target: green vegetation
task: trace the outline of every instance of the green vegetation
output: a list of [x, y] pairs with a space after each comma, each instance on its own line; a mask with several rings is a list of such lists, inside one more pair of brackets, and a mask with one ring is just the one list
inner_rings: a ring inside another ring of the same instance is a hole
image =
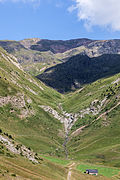
[[7, 52], [15, 56], [20, 64], [21, 64], [25, 71], [29, 72], [32, 75], [36, 76], [43, 72], [47, 68], [55, 65], [61, 63], [61, 62], [60, 58], [59, 58], [51, 52], [49, 51], [41, 52], [34, 50], [30, 49], [30, 46], [35, 43], [34, 40], [30, 39], [32, 40], [25, 40], [18, 42], [20, 41], [0, 41], [0, 46], [4, 48]]
[[[59, 156], [64, 157], [64, 150], [62, 145], [64, 141], [63, 137], [59, 136], [59, 131], [64, 131], [62, 124], [52, 116], [41, 109], [40, 105], [44, 105], [54, 107], [52, 108], [57, 109], [57, 105], [61, 100], [63, 98], [62, 95], [50, 88], [45, 86], [45, 85], [29, 75], [22, 70], [16, 60], [2, 49], [0, 49], [0, 135], [4, 135], [9, 138], [13, 141], [24, 145], [35, 152], [47, 155], [51, 155], [57, 157]], [[39, 164], [34, 164], [22, 156], [12, 154], [4, 145], [5, 144], [0, 143], [0, 179], [6, 179], [17, 178], [26, 179], [24, 178], [33, 179], [56, 179], [66, 179], [66, 169], [60, 164], [55, 164], [45, 159]]]
[[52, 162], [63, 165], [66, 165], [71, 162], [68, 160], [58, 158], [54, 158], [49, 156], [41, 156], [44, 157], [46, 159], [47, 159]]
[[88, 164], [81, 164], [77, 166], [77, 169], [81, 171], [83, 174], [86, 170], [87, 169], [98, 169], [98, 174], [101, 175], [108, 177], [111, 177], [118, 174], [120, 171], [120, 169], [107, 167], [103, 166], [94, 165], [90, 164], [92, 165]]
[[[50, 88], [45, 86], [44, 84], [33, 78], [29, 75], [20, 69], [11, 62], [15, 60], [13, 58], [6, 60], [9, 56], [2, 48], [0, 52], [4, 54], [5, 58], [0, 53], [0, 68], [1, 66], [0, 75], [0, 96], [2, 96], [0, 100], [4, 104], [0, 108], [0, 126], [3, 131], [7, 133], [12, 135], [18, 142], [22, 143], [28, 147], [30, 147], [37, 152], [55, 155], [60, 156], [61, 153], [64, 156], [62, 144], [65, 140], [57, 134], [59, 134], [59, 130], [63, 131], [63, 126], [60, 122], [44, 111], [40, 107], [40, 105], [45, 105], [53, 107], [55, 109], [57, 109], [57, 105], [60, 101], [62, 97], [59, 93]], [[55, 151], [58, 147], [59, 151]], [[2, 99], [3, 96], [3, 101]]]
[[40, 52], [33, 50], [27, 49], [23, 49], [23, 48], [18, 51], [14, 52], [14, 56], [16, 56], [18, 60], [26, 72], [29, 72], [31, 75], [36, 76], [43, 72], [44, 72], [44, 70], [52, 66], [55, 66], [57, 64], [61, 63], [61, 62], [54, 54], [49, 51], [45, 52]]
[[[65, 140], [64, 135], [65, 134], [63, 124], [49, 113], [44, 111], [40, 105], [49, 106], [61, 114], [62, 112], [59, 106], [62, 106], [63, 110], [70, 113], [76, 113], [79, 118], [72, 127], [69, 133], [67, 146], [68, 152], [68, 158], [76, 162], [80, 161], [89, 168], [88, 163], [92, 164], [98, 168], [99, 168], [101, 174], [105, 176], [110, 177], [118, 173], [120, 166], [120, 121], [119, 115], [120, 109], [120, 73], [107, 78], [102, 78], [90, 84], [86, 84], [83, 88], [65, 95], [60, 94], [53, 89], [44, 85], [42, 82], [23, 71], [14, 58], [1, 48], [0, 51], [0, 135], [4, 133], [9, 138], [14, 141], [24, 145], [44, 157], [42, 162], [38, 165], [33, 164], [23, 157], [11, 154], [1, 143], [0, 145], [0, 156], [2, 173], [0, 174], [0, 178], [4, 176], [8, 178], [14, 175], [19, 176], [23, 176], [24, 178], [39, 179], [65, 179], [67, 176], [67, 167], [69, 166], [70, 160], [65, 160], [65, 154], [63, 144]], [[83, 126], [87, 126], [75, 136], [71, 134]], [[73, 176], [74, 178], [78, 177], [78, 171], [74, 169]], [[111, 74], [115, 74], [116, 70], [115, 68]], [[87, 176], [79, 174], [79, 175], [84, 178]], [[25, 167], [25, 174], [23, 174], [23, 170]], [[105, 167], [102, 165], [109, 166], [104, 168]], [[77, 166], [81, 169], [83, 167]], [[38, 73], [35, 70], [34, 73]], [[33, 73], [31, 69], [31, 74]], [[84, 112], [87, 114], [82, 114]], [[90, 165], [91, 169], [92, 165]], [[8, 171], [8, 173], [4, 172]]]
[[0, 156], [0, 179], [11, 179], [11, 176], [17, 178], [24, 179], [28, 178], [29, 179], [35, 180], [40, 179], [44, 179], [46, 180], [51, 179], [56, 180], [56, 179], [60, 180], [64, 180], [65, 179], [67, 175], [66, 173], [66, 169], [60, 165], [55, 164], [48, 161], [44, 159], [40, 164], [34, 164], [22, 157], [16, 156], [15, 158], [7, 157], [4, 155]]
[[[70, 133], [70, 140], [67, 145], [67, 147], [69, 150], [69, 156], [77, 160], [81, 160], [85, 162], [89, 162], [94, 164], [98, 163], [110, 166], [120, 167], [119, 158], [120, 140], [119, 142], [120, 136], [119, 131], [120, 127], [120, 123], [119, 114], [120, 110], [119, 99], [120, 92], [119, 90], [120, 84], [119, 80], [120, 74], [104, 79], [99, 80], [89, 85], [86, 85], [83, 90], [76, 91], [75, 93], [68, 94], [63, 101], [63, 107], [67, 112], [80, 113], [81, 115], [81, 110], [87, 111], [87, 108], [89, 108], [98, 110], [97, 106], [100, 105], [103, 100], [106, 99], [98, 114], [95, 115], [91, 112], [80, 118], [78, 120], [73, 126]], [[74, 137], [72, 133], [76, 131], [76, 130], [85, 125], [87, 126], [83, 130]], [[97, 103], [92, 103], [95, 101]], [[103, 116], [99, 115], [103, 114]]]
[[114, 75], [120, 72], [120, 63], [119, 58], [120, 60], [120, 55], [119, 55], [106, 54], [101, 56], [92, 58], [88, 57], [89, 56], [77, 55], [72, 57], [67, 61], [64, 63], [59, 64], [53, 67], [49, 68], [43, 73], [37, 76], [38, 80], [39, 79], [48, 85], [62, 93], [64, 93], [74, 91], [77, 89], [78, 89], [84, 85], [89, 84], [96, 81], [96, 80]]

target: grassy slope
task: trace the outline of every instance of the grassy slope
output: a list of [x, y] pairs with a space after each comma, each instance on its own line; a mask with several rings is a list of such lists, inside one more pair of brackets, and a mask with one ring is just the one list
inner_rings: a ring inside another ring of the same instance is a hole
[[[67, 178], [68, 172], [69, 170], [67, 166], [64, 166], [59, 163], [53, 163], [47, 160], [43, 159], [43, 160], [40, 165], [35, 165], [25, 159], [18, 156], [14, 158], [2, 156], [0, 156], [0, 179], [4, 180], [8, 179], [11, 180], [16, 179], [25, 180], [29, 179], [36, 180], [66, 180]], [[111, 179], [104, 176], [98, 175], [100, 176], [96, 177], [89, 175], [85, 175], [82, 170], [82, 172], [76, 169], [72, 169], [71, 172], [71, 179], [74, 180], [87, 180], [85, 179], [92, 180], [98, 180], [96, 179], [103, 180], [109, 180]]]
[[16, 179], [16, 177], [21, 180], [26, 179], [30, 179], [35, 180], [39, 179], [50, 180], [65, 180], [67, 175], [66, 168], [63, 166], [56, 164], [55, 164], [44, 159], [43, 159], [39, 165], [32, 164], [31, 162], [21, 157], [17, 156], [14, 157], [0, 156], [0, 179], [7, 179], [11, 180], [12, 179]]
[[67, 174], [66, 169], [65, 167], [51, 162], [41, 157], [40, 164], [34, 164], [28, 160], [21, 156], [12, 154], [0, 143], [0, 179], [6, 180], [7, 179], [11, 180], [16, 179], [21, 179], [19, 180], [28, 179], [34, 179], [32, 180], [43, 179], [47, 180], [52, 179], [50, 180], [55, 179], [61, 180], [62, 178], [63, 180], [66, 179]]
[[[97, 99], [100, 101], [107, 97], [106, 105], [102, 108], [100, 113], [98, 115], [94, 116], [92, 114], [86, 115], [83, 119], [79, 118], [79, 119], [74, 125], [71, 130], [71, 133], [84, 125], [88, 125], [87, 126], [80, 134], [75, 137], [70, 137], [68, 144], [69, 153], [70, 157], [74, 158], [77, 160], [82, 160], [86, 162], [104, 164], [117, 167], [120, 167], [119, 159], [120, 147], [120, 119], [119, 117], [120, 105], [116, 106], [116, 105], [120, 100], [119, 98], [120, 92], [119, 90], [120, 82], [113, 84], [112, 83], [120, 77], [120, 74], [119, 74], [112, 77], [106, 79], [102, 79], [90, 85], [85, 86], [83, 90], [70, 94], [67, 95], [66, 98], [63, 103], [63, 106], [66, 111], [77, 113], [81, 110], [90, 107], [91, 102]], [[113, 109], [97, 120], [96, 120], [99, 115], [109, 110], [114, 107], [115, 105], [116, 107], [117, 108]]]
[[[29, 72], [32, 75], [36, 76], [44, 71], [46, 69], [50, 67], [60, 63], [61, 61], [60, 62], [59, 58], [49, 51], [45, 52], [41, 52], [33, 50], [27, 49], [23, 49], [23, 48], [18, 51], [16, 51], [13, 53], [11, 53], [15, 55], [13, 56], [16, 56], [20, 63], [24, 69], [24, 70]], [[43, 71], [42, 70], [43, 68]]]
[[[6, 50], [9, 53], [15, 56], [18, 60], [24, 69], [24, 70], [29, 72], [31, 74], [35, 76], [39, 74], [40, 74], [42, 68], [44, 67], [45, 69], [61, 62], [60, 58], [59, 58], [54, 54], [50, 51], [41, 52], [34, 50], [29, 49], [29, 47], [26, 47], [25, 44], [18, 41], [13, 41], [5, 40], [1, 41], [0, 39], [0, 46]], [[31, 45], [35, 43], [34, 41], [32, 42], [32, 38], [29, 43], [30, 43]]]
[[[47, 113], [42, 110], [39, 106], [42, 105], [48, 105], [57, 110], [57, 105], [60, 101], [62, 97], [60, 94], [49, 88], [26, 73], [13, 64], [17, 61], [2, 49], [0, 49], [0, 104], [2, 98], [10, 98], [15, 97], [19, 101], [20, 94], [24, 94], [25, 106], [21, 108], [20, 107], [16, 107], [11, 103], [7, 103], [4, 105], [0, 106], [0, 128], [3, 132], [7, 133], [13, 137], [15, 141], [29, 147], [38, 153], [51, 155], [64, 156], [63, 149], [62, 145], [64, 140], [59, 135], [59, 130], [63, 131], [63, 125], [59, 121], [55, 119]], [[7, 150], [1, 143], [0, 146], [0, 179], [15, 179], [16, 177], [19, 179], [46, 179], [44, 180], [52, 179], [66, 179], [67, 173], [66, 168], [61, 166], [61, 164], [58, 165], [43, 158], [40, 165], [35, 165], [28, 160], [20, 156], [14, 155]], [[23, 110], [31, 110], [34, 112], [33, 115], [29, 115], [26, 117], [20, 118], [19, 116]], [[26, 100], [30, 99], [31, 103]]]
[[[40, 82], [32, 78], [31, 76], [17, 68], [17, 67], [0, 55], [0, 96], [6, 97], [7, 96], [17, 96], [17, 92], [23, 93], [27, 99], [29, 97], [33, 102], [29, 105], [26, 101], [26, 106], [23, 108], [29, 108], [35, 111], [34, 115], [26, 118], [19, 118], [17, 114], [20, 114], [20, 109], [13, 107], [10, 103], [0, 108], [0, 127], [3, 131], [8, 133], [12, 135], [15, 139], [17, 141], [24, 144], [28, 147], [30, 147], [36, 152], [43, 154], [63, 156], [63, 150], [62, 146], [63, 140], [59, 135], [58, 137], [59, 130], [63, 130], [63, 127], [59, 121], [55, 119], [50, 115], [42, 110], [38, 105], [48, 105], [58, 110], [57, 107], [58, 103], [63, 102], [63, 106], [66, 111], [73, 112], [78, 112], [83, 109], [87, 108], [93, 100], [97, 99], [101, 100], [102, 99], [110, 94], [106, 108], [109, 109], [117, 103], [119, 100], [118, 98], [115, 102], [115, 96], [119, 96], [119, 85], [111, 85], [111, 83], [120, 77], [119, 74], [113, 77], [106, 79], [100, 80], [92, 84], [85, 87], [84, 90], [80, 91], [67, 95], [65, 98], [54, 90], [47, 87]], [[100, 163], [112, 166], [120, 167], [119, 160], [120, 137], [119, 132], [119, 106], [108, 114], [105, 119], [100, 119], [87, 127], [80, 135], [76, 137], [71, 139], [68, 144], [69, 151], [70, 157], [79, 160], [86, 162], [95, 163]], [[85, 124], [91, 123], [95, 118], [91, 115], [78, 120], [71, 130], [73, 131]], [[62, 165], [61, 160], [55, 161], [57, 160], [51, 159], [54, 163], [52, 164], [48, 162], [47, 165], [43, 164], [42, 171], [46, 174], [44, 166], [48, 167], [48, 173], [52, 167], [52, 174], [49, 174], [49, 180], [54, 174], [54, 169], [56, 169], [56, 162]], [[1, 160], [4, 164], [1, 169], [5, 169], [6, 164], [9, 164], [8, 161], [13, 162], [18, 165], [19, 161], [23, 166], [26, 160], [20, 158], [18, 162], [16, 158], [8, 158], [5, 164], [6, 156], [0, 156]], [[62, 171], [66, 177], [65, 169], [58, 165], [57, 167], [58, 171], [55, 177], [61, 178], [61, 175], [57, 175]], [[18, 174], [19, 171], [15, 172], [16, 168], [12, 168], [12, 165], [10, 168], [10, 172]], [[78, 171], [73, 172], [73, 180], [77, 176], [79, 180]], [[44, 90], [43, 90], [32, 82], [36, 81]], [[8, 56], [4, 50], [0, 49], [4, 56]], [[104, 121], [108, 122], [108, 127], [102, 125]], [[37, 94], [32, 93], [29, 89], [25, 88], [28, 87]], [[112, 95], [111, 86], [115, 94]], [[13, 109], [15, 113], [10, 113], [11, 109]], [[80, 179], [82, 176], [84, 180], [85, 175], [80, 175]], [[28, 168], [28, 169], [32, 168], [31, 163]], [[41, 171], [39, 166], [37, 173]], [[16, 81], [14, 84], [11, 79]], [[103, 112], [106, 110], [104, 108]], [[50, 160], [51, 158], [47, 158]]]
[[[20, 93], [24, 94], [25, 102], [28, 97], [32, 100], [31, 104], [26, 103], [25, 107], [22, 108], [22, 110], [31, 110], [35, 113], [34, 114], [22, 119], [21, 118], [17, 116], [20, 115], [20, 109], [12, 106], [11, 104], [7, 104], [3, 106], [0, 107], [0, 126], [3, 130], [4, 132], [8, 132], [8, 133], [13, 135], [16, 140], [32, 148], [37, 152], [43, 153], [54, 154], [58, 153], [59, 155], [59, 152], [56, 152], [56, 147], [60, 149], [60, 153], [63, 152], [62, 146], [63, 140], [62, 138], [58, 136], [59, 130], [63, 130], [63, 128], [62, 124], [40, 108], [39, 105], [48, 105], [54, 108], [56, 108], [58, 103], [61, 99], [61, 95], [53, 90], [47, 87], [38, 81], [34, 79], [29, 75], [23, 71], [22, 71], [10, 62], [8, 61], [0, 55], [0, 77], [1, 75], [0, 82], [0, 96], [4, 97], [9, 96], [20, 96], [16, 93]], [[7, 56], [6, 52], [1, 49], [0, 52], [1, 52], [6, 56]], [[35, 81], [38, 85], [32, 83], [31, 80], [34, 82]], [[11, 113], [11, 109], [14, 110], [14, 113]], [[32, 90], [26, 89], [26, 86], [28, 89], [28, 87]], [[12, 80], [16, 81], [13, 84]], [[41, 87], [45, 90], [40, 90], [42, 89], [39, 87]], [[32, 91], [36, 93], [36, 94], [32, 93]]]

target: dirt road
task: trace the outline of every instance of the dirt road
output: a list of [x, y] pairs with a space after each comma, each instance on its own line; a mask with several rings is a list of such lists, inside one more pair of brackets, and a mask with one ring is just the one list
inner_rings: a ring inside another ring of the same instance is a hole
[[67, 180], [72, 180], [71, 177], [72, 173], [72, 169], [75, 165], [75, 163], [73, 163], [67, 167], [69, 167], [67, 178]]

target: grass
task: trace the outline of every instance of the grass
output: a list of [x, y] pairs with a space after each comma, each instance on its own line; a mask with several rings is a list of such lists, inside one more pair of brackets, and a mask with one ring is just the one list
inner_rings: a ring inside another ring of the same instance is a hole
[[96, 163], [103, 164], [109, 166], [120, 167], [120, 162], [119, 164], [120, 158], [119, 160], [120, 141], [119, 128], [120, 128], [119, 124], [120, 122], [119, 117], [119, 113], [120, 107], [119, 107], [114, 110], [114, 114], [113, 114], [111, 118], [111, 114], [113, 113], [112, 111], [107, 118], [107, 120], [110, 124], [106, 127], [105, 127], [101, 124], [105, 121], [102, 119], [101, 119], [89, 127], [87, 128], [80, 134], [76, 137], [72, 139], [69, 141], [68, 146], [70, 156], [73, 158], [81, 160], [95, 164]]
[[42, 179], [47, 180], [51, 179], [52, 180], [65, 180], [66, 178], [66, 169], [60, 165], [55, 164], [44, 159], [40, 164], [36, 165], [32, 163], [26, 159], [22, 158], [24, 157], [17, 156], [14, 158], [9, 157], [9, 158], [5, 156], [0, 156], [0, 179], [11, 179], [13, 175], [17, 177], [16, 178], [24, 179], [29, 178], [27, 179], [35, 180]]
[[[108, 166], [120, 167], [119, 159], [120, 147], [120, 136], [119, 132], [120, 126], [120, 117], [119, 119], [120, 106], [117, 107], [99, 119], [99, 120], [95, 121], [99, 115], [109, 110], [117, 104], [120, 100], [119, 95], [120, 97], [120, 92], [119, 88], [120, 86], [120, 82], [116, 83], [118, 84], [113, 84], [113, 83], [116, 79], [120, 78], [120, 74], [117, 74], [117, 75], [104, 79], [99, 80], [91, 84], [85, 86], [83, 90], [81, 91], [79, 90], [73, 93], [67, 94], [63, 100], [63, 108], [68, 112], [79, 113], [81, 109], [82, 110], [87, 108], [90, 107], [91, 102], [92, 102], [97, 99], [99, 102], [105, 98], [107, 96], [107, 100], [105, 105], [101, 110], [101, 112], [97, 115], [89, 114], [82, 118], [79, 118], [77, 122], [75, 122], [75, 123], [71, 130], [69, 139], [70, 139], [67, 145], [67, 146], [69, 153], [69, 157], [78, 160], [84, 161], [85, 163], [89, 162], [90, 163], [97, 164], [95, 163], [102, 164]], [[88, 125], [82, 132], [75, 137], [71, 137], [71, 133], [82, 126], [84, 125]]]
[[[55, 65], [61, 63], [61, 62], [54, 54], [49, 51], [45, 52], [41, 52], [33, 50], [23, 49], [23, 48], [18, 51], [14, 51], [13, 55], [17, 57], [17, 58], [21, 63], [21, 64], [25, 71], [29, 72], [31, 75], [36, 76], [43, 72], [43, 71], [40, 70], [45, 67], [45, 69]], [[29, 58], [29, 62], [28, 60]]]
[[62, 159], [51, 157], [45, 156], [41, 156], [48, 160], [55, 163], [63, 165], [67, 165], [71, 162], [68, 160]]
[[[0, 67], [3, 69], [0, 69], [0, 96], [7, 97], [7, 96], [11, 97], [15, 96], [17, 100], [18, 93], [24, 94], [25, 106], [20, 109], [19, 107], [15, 107], [10, 103], [0, 107], [0, 126], [3, 131], [10, 134], [14, 137], [16, 141], [25, 145], [32, 148], [36, 152], [49, 154], [56, 155], [60, 155], [64, 156], [64, 152], [62, 146], [64, 139], [57, 134], [59, 134], [59, 130], [63, 131], [63, 125], [56, 119], [41, 109], [39, 105], [44, 105], [54, 107], [52, 108], [57, 109], [57, 106], [60, 101], [62, 96], [57, 92], [50, 88], [45, 86], [44, 84], [40, 82], [35, 78], [17, 68], [17, 67], [8, 60], [8, 61], [0, 54]], [[22, 110], [26, 111], [31, 109], [34, 113], [34, 114], [22, 119], [17, 115], [20, 115]], [[2, 52], [6, 58], [9, 56], [3, 49], [0, 49], [0, 52]], [[32, 102], [29, 104], [26, 99], [31, 99]], [[12, 108], [13, 113], [10, 112]], [[12, 83], [14, 79], [15, 83]], [[55, 150], [58, 148], [58, 151]], [[28, 87], [28, 89], [25, 88]], [[34, 93], [31, 92], [36, 92]]]
[[94, 165], [90, 164], [92, 165], [88, 164], [81, 164], [77, 166], [77, 169], [81, 171], [83, 174], [86, 170], [87, 169], [98, 169], [98, 174], [101, 175], [105, 176], [110, 178], [111, 177], [118, 174], [120, 171], [120, 169], [109, 167]]
[[[12, 157], [1, 149], [0, 150], [1, 154], [0, 158], [4, 168], [5, 169], [7, 163], [14, 163], [25, 168], [24, 162], [27, 168], [38, 173], [42, 172], [42, 175], [48, 171], [48, 178], [58, 179], [62, 179], [62, 172], [65, 179], [66, 175], [65, 167], [71, 161], [64, 160], [65, 155], [63, 147], [64, 138], [58, 134], [61, 130], [64, 134], [63, 124], [51, 115], [40, 108], [40, 105], [50, 106], [59, 112], [58, 104], [62, 103], [64, 110], [68, 112], [77, 113], [81, 110], [89, 107], [92, 101], [96, 99], [100, 101], [107, 97], [107, 103], [100, 113], [102, 113], [112, 108], [120, 100], [119, 97], [120, 93], [119, 88], [120, 84], [116, 85], [112, 84], [111, 83], [120, 77], [120, 74], [104, 79], [102, 79], [91, 84], [85, 86], [83, 90], [68, 94], [62, 95], [51, 88], [46, 86], [33, 77], [17, 68], [14, 64], [5, 60], [0, 54], [0, 96], [7, 97], [17, 96], [17, 92], [24, 94], [25, 106], [21, 110], [33, 110], [34, 114], [24, 118], [20, 118], [21, 109], [12, 105], [10, 103], [0, 107], [0, 129], [14, 137], [14, 140], [25, 145], [41, 155], [45, 159], [42, 167], [34, 166], [26, 160], [21, 159], [21, 157]], [[119, 168], [120, 166], [120, 118], [119, 119], [120, 106], [118, 106], [104, 117], [101, 117], [99, 120], [92, 123], [99, 115], [94, 116], [90, 114], [81, 119], [79, 118], [72, 128], [67, 146], [69, 154], [69, 158], [75, 160], [80, 160], [86, 164], [88, 163], [95, 164], [101, 164], [108, 166], [108, 170], [105, 166], [104, 174], [109, 171], [109, 166]], [[82, 132], [82, 133], [75, 137], [71, 137], [71, 133], [80, 127], [85, 124], [89, 124]], [[9, 170], [12, 174], [22, 175], [22, 169], [20, 174], [19, 173], [18, 168], [13, 168], [11, 164]], [[5, 51], [0, 49], [5, 56], [8, 56]], [[27, 103], [27, 99], [31, 99], [31, 104]], [[57, 169], [55, 177], [51, 177]], [[77, 177], [78, 172], [75, 172], [74, 177]], [[30, 177], [28, 174], [23, 177]], [[32, 91], [31, 91], [25, 87], [29, 87]], [[15, 112], [11, 113], [11, 108]], [[111, 170], [111, 175], [115, 172]], [[12, 80], [16, 80], [14, 84]], [[113, 168], [113, 170], [119, 170], [114, 168]], [[32, 93], [33, 90], [36, 94]], [[6, 155], [10, 156], [9, 159]], [[47, 167], [46, 171], [44, 167]], [[104, 166], [99, 167], [104, 168]]]
[[[112, 81], [113, 82], [120, 77], [120, 74], [117, 74], [117, 75], [107, 78], [99, 80], [91, 84], [85, 85], [83, 90], [81, 91], [79, 90], [69, 94], [64, 97], [66, 97], [63, 102], [63, 106], [66, 111], [71, 112], [78, 112], [82, 109], [84, 109], [88, 107], [92, 101], [96, 99], [100, 100], [104, 98], [103, 95], [103, 94], [107, 95], [107, 93], [109, 93], [109, 87], [115, 85], [111, 85]], [[108, 92], [105, 92], [107, 91], [108, 89]], [[115, 91], [115, 86], [114, 88]], [[117, 90], [117, 87], [116, 88]]]

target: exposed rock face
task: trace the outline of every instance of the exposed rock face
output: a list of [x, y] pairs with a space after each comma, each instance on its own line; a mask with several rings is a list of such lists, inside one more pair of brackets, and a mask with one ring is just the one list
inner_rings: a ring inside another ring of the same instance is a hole
[[10, 40], [12, 41], [7, 40], [3, 41], [4, 40], [0, 41], [0, 46], [4, 48], [2, 49], [4, 49], [9, 53], [14, 53], [15, 51], [19, 51], [20, 49], [24, 49], [24, 46], [17, 41], [14, 41]]
[[8, 138], [4, 136], [0, 135], [0, 142], [1, 142], [5, 145], [8, 150], [15, 154], [19, 154], [25, 157], [31, 161], [35, 163], [39, 163], [38, 162], [36, 159], [38, 158], [35, 153], [26, 147], [26, 146], [18, 144], [11, 142], [13, 141]]
[[101, 101], [97, 100], [97, 99], [93, 101], [90, 105], [91, 106], [87, 108], [80, 111], [78, 116], [81, 118], [83, 118], [86, 114], [90, 114], [91, 112], [92, 115], [96, 115], [100, 113], [107, 100], [106, 98]]
[[61, 109], [61, 114], [60, 114], [55, 110], [52, 108], [48, 106], [41, 105], [40, 107], [45, 111], [51, 114], [62, 123], [64, 123], [65, 131], [68, 134], [70, 130], [74, 124], [78, 119], [79, 118], [81, 118], [86, 117], [84, 116], [91, 113], [92, 115], [96, 115], [100, 113], [103, 107], [106, 103], [107, 99], [105, 98], [101, 101], [97, 100], [97, 99], [92, 102], [91, 101], [90, 107], [89, 107], [85, 109], [80, 110], [79, 113], [69, 113], [65, 111], [64, 112], [61, 106], [60, 109], [61, 107], [60, 111]]
[[24, 95], [19, 93], [17, 96], [10, 96], [4, 97], [0, 97], [0, 106], [7, 105], [5, 104], [11, 103], [14, 107], [21, 108], [25, 107], [25, 104]]
[[[67, 41], [59, 40], [53, 40], [34, 38], [30, 38], [32, 39], [26, 39], [19, 41], [0, 41], [0, 46], [2, 46], [7, 52], [11, 53], [16, 51], [20, 51], [22, 49], [28, 49], [40, 51], [50, 51], [54, 53], [63, 53], [68, 50], [83, 46], [83, 52], [85, 52], [85, 54], [91, 56], [91, 57], [95, 57], [104, 54], [119, 54], [120, 52], [120, 41], [119, 39], [107, 40], [92, 40], [85, 38], [77, 39], [65, 40]], [[85, 48], [87, 49], [84, 49]]]
[[112, 84], [117, 84], [118, 85], [120, 81], [120, 78], [118, 78], [118, 79], [111, 83]]
[[48, 106], [39, 106], [44, 109], [44, 111], [48, 112], [54, 116], [54, 118], [58, 119], [61, 123], [64, 123], [65, 133], [65, 140], [63, 144], [64, 150], [65, 150], [66, 158], [68, 157], [68, 153], [66, 145], [68, 141], [68, 135], [70, 130], [73, 125], [74, 125], [75, 121], [77, 121], [78, 117], [77, 119], [77, 114], [70, 113], [70, 114], [65, 112], [64, 110], [63, 112], [61, 108], [61, 114], [60, 114], [56, 111], [50, 107]]
[[84, 45], [86, 46], [87, 45], [92, 42], [92, 40], [83, 38], [84, 39], [76, 39], [64, 41], [60, 40], [48, 40], [44, 39], [37, 42], [36, 45], [32, 45], [30, 48], [30, 49], [40, 51], [50, 51], [56, 54], [57, 53], [63, 53], [68, 50], [74, 48]]
[[12, 55], [11, 54], [9, 55], [6, 51], [6, 54], [1, 52], [0, 53], [0, 54], [3, 58], [9, 62], [10, 62], [16, 66], [18, 68], [23, 71], [23, 70], [22, 66], [18, 63], [17, 59]]
[[[20, 41], [0, 41], [0, 46], [4, 48], [8, 53], [10, 53], [15, 56], [18, 60], [18, 61], [22, 66], [24, 70], [29, 72], [33, 75], [37, 75], [42, 72], [41, 71], [40, 69], [44, 70], [56, 64], [63, 62], [69, 61], [70, 58], [74, 56], [79, 54], [84, 55], [86, 55], [91, 58], [100, 56], [104, 54], [120, 54], [120, 41], [119, 39], [107, 40], [92, 40], [84, 38], [80, 39], [74, 39], [65, 41], [59, 40], [51, 40], [35, 38], [31, 38], [33, 39], [27, 39]], [[70, 86], [73, 87], [70, 89], [75, 89], [74, 83]], [[43, 68], [41, 68], [41, 63]], [[47, 63], [44, 65], [42, 64]]]
[[[34, 63], [37, 61], [38, 62], [43, 62], [43, 63], [47, 61], [47, 57], [46, 59], [45, 55], [39, 54], [39, 52], [49, 52], [49, 60], [53, 58], [53, 62], [57, 57], [53, 55], [59, 53], [58, 58], [59, 60], [59, 55], [61, 60], [64, 59], [72, 57], [73, 55], [80, 54], [88, 55], [90, 57], [97, 57], [104, 54], [120, 54], [120, 41], [119, 39], [107, 40], [92, 40], [84, 38], [79, 39], [65, 40], [67, 41], [57, 40], [51, 40], [35, 38], [30, 38], [32, 39], [26, 39], [19, 41], [0, 41], [0, 46], [4, 48], [7, 52], [12, 54], [16, 56], [20, 63], [24, 63], [28, 64], [29, 62], [30, 61]], [[50, 57], [50, 52], [52, 53], [51, 55]], [[37, 52], [38, 50], [38, 54]]]
[[[24, 94], [19, 93], [15, 96], [10, 96], [4, 97], [0, 97], [0, 107], [1, 107], [10, 103], [12, 106], [13, 107], [18, 108], [16, 109], [20, 109], [20, 115], [17, 115], [21, 118], [24, 118], [34, 114], [34, 112], [31, 108], [30, 110], [26, 107], [26, 102], [29, 103], [27, 104], [31, 104], [32, 102], [32, 100], [30, 98], [26, 99], [26, 101], [25, 103], [25, 100]], [[10, 111], [13, 112], [14, 112], [14, 110]]]
[[117, 40], [106, 40], [96, 41], [89, 44], [88, 43], [87, 49], [83, 52], [90, 57], [95, 57], [100, 56], [104, 54], [120, 54], [120, 41], [119, 39]]
[[[61, 104], [59, 104], [59, 108], [61, 112], [62, 113], [59, 113], [55, 110], [52, 108], [48, 106], [41, 105], [40, 107], [45, 111], [51, 114], [55, 118], [59, 120], [60, 122], [64, 124], [65, 132], [65, 139], [63, 145], [65, 151], [66, 157], [67, 159], [68, 157], [68, 153], [67, 146], [66, 146], [69, 139], [69, 133], [72, 127], [78, 119], [78, 118], [82, 118], [86, 116], [84, 115], [90, 114], [95, 115], [99, 114], [105, 104], [107, 100], [106, 98], [101, 101], [97, 100], [97, 99], [92, 102], [91, 101], [90, 107], [87, 108], [79, 111], [78, 113], [69, 113], [65, 111], [64, 112], [61, 106]], [[77, 136], [86, 126], [87, 125], [83, 126], [78, 129], [74, 132], [73, 132], [71, 136]]]
[[41, 40], [38, 38], [33, 38], [31, 39], [25, 39], [20, 41], [20, 42], [24, 47], [29, 49], [32, 45], [34, 45]]
[[72, 114], [70, 114], [65, 112], [61, 112], [61, 114], [60, 114], [56, 111], [50, 107], [48, 106], [39, 106], [44, 109], [44, 111], [48, 112], [54, 116], [54, 118], [58, 119], [61, 123], [64, 123], [65, 132], [68, 133], [74, 123], [77, 119], [77, 115], [75, 114], [70, 113]]

